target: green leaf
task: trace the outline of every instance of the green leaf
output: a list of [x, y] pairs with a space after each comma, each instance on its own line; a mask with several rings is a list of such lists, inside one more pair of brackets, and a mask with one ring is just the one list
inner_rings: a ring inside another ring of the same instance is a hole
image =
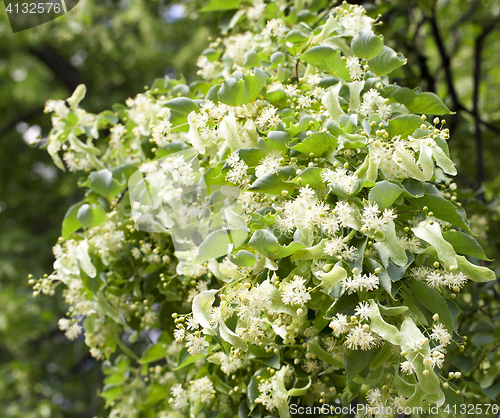
[[290, 136], [287, 132], [279, 131], [270, 131], [267, 138], [258, 138], [258, 145], [260, 149], [265, 155], [269, 154], [272, 150], [277, 150], [284, 153], [289, 151], [288, 144], [291, 140]]
[[72, 109], [76, 108], [79, 104], [84, 98], [86, 94], [86, 87], [83, 83], [77, 86], [77, 87], [70, 98], [66, 99]]
[[443, 238], [439, 223], [435, 222], [431, 225], [429, 222], [423, 221], [416, 227], [412, 228], [413, 233], [419, 238], [425, 241], [433, 247], [435, 248], [438, 257], [443, 263], [446, 269], [452, 267], [457, 267], [456, 253], [452, 245]]
[[198, 111], [199, 109], [194, 101], [186, 97], [179, 97], [166, 101], [165, 106], [178, 113], [185, 116], [189, 115], [193, 111]]
[[330, 272], [326, 273], [316, 273], [321, 280], [321, 285], [326, 291], [330, 292], [333, 287], [338, 284], [343, 280], [347, 278], [347, 273], [345, 269], [339, 266], [335, 266]]
[[257, 97], [263, 88], [266, 84], [268, 77], [266, 73], [259, 68], [255, 68], [254, 74], [250, 74], [246, 75], [244, 79], [246, 89], [249, 95], [250, 101], [254, 101]]
[[200, 245], [198, 253], [192, 264], [197, 264], [226, 255], [228, 251], [229, 245], [233, 244], [234, 249], [238, 247], [245, 241], [249, 231], [247, 228], [239, 228], [234, 230], [228, 229], [223, 229], [211, 232]]
[[399, 197], [403, 190], [397, 185], [386, 181], [382, 181], [377, 183], [375, 187], [370, 190], [369, 195], [369, 200], [374, 201], [378, 204], [380, 210], [382, 211], [387, 208], [391, 206], [394, 201]]
[[486, 267], [478, 266], [471, 263], [463, 256], [456, 255], [456, 259], [458, 264], [458, 271], [462, 272], [468, 279], [477, 282], [486, 282], [491, 281], [496, 279], [495, 272]]
[[307, 247], [301, 242], [293, 242], [286, 246], [280, 245], [277, 238], [269, 230], [259, 229], [253, 235], [248, 244], [252, 248], [258, 251], [262, 254], [271, 259], [283, 258], [293, 254], [298, 250]]
[[339, 99], [339, 91], [341, 87], [341, 82], [327, 89], [322, 98], [322, 103], [328, 111], [330, 115], [335, 122], [339, 117], [344, 114], [344, 112], [340, 104]]
[[85, 202], [80, 202], [71, 206], [67, 211], [64, 218], [62, 225], [62, 238], [66, 240], [70, 236], [82, 226], [80, 222], [77, 217], [78, 212], [80, 208]]
[[486, 257], [482, 248], [478, 242], [472, 237], [462, 232], [451, 230], [453, 231], [447, 231], [442, 234], [444, 239], [452, 244], [456, 252], [464, 255], [468, 255], [473, 257], [487, 261], [492, 261]]
[[405, 64], [407, 60], [401, 53], [397, 53], [392, 49], [384, 45], [382, 52], [375, 57], [369, 60], [368, 63], [370, 70], [378, 76], [386, 75]]
[[164, 347], [165, 344], [163, 343], [158, 343], [147, 347], [139, 361], [140, 364], [145, 365], [163, 359], [165, 356], [167, 351]]
[[372, 307], [370, 314], [370, 329], [379, 335], [384, 339], [390, 343], [394, 345], [401, 345], [401, 338], [399, 330], [395, 326], [388, 323], [382, 318], [378, 305], [372, 298], [369, 302]]
[[252, 253], [245, 250], [241, 250], [235, 255], [234, 256], [230, 254], [230, 261], [240, 267], [252, 267], [255, 265], [256, 261], [256, 256]]
[[97, 204], [83, 204], [78, 210], [76, 217], [80, 224], [86, 226], [98, 226], [105, 222], [107, 218], [104, 210], [101, 205]]
[[415, 131], [417, 129], [424, 123], [420, 117], [416, 115], [401, 115], [390, 119], [387, 129], [390, 137], [400, 135], [403, 139], [408, 137], [408, 135], [412, 135]]
[[360, 375], [364, 370], [368, 368], [375, 354], [376, 350], [363, 351], [361, 350], [349, 350], [346, 359], [345, 367], [346, 381], [347, 385], [354, 380], [353, 379]]
[[312, 381], [310, 377], [306, 378], [308, 379], [297, 379], [293, 388], [289, 390], [288, 391], [288, 396], [292, 397], [293, 396], [299, 397], [307, 394], [308, 390], [311, 386]]
[[403, 87], [395, 86], [395, 90], [393, 91], [392, 96], [398, 103], [405, 104], [410, 102], [415, 99], [418, 95], [418, 93], [408, 88]]
[[451, 335], [453, 335], [454, 327], [453, 318], [444, 298], [434, 289], [430, 287], [425, 283], [421, 281], [413, 279], [406, 281], [410, 290], [418, 301], [433, 314], [439, 314], [439, 320], [448, 330]]
[[97, 193], [105, 197], [109, 198], [117, 196], [123, 188], [119, 181], [113, 178], [112, 172], [107, 169], [102, 169], [102, 170], [91, 172], [89, 176], [89, 187]]
[[325, 157], [331, 154], [335, 148], [338, 140], [329, 133], [315, 132], [310, 136], [306, 137], [303, 141], [296, 145], [291, 148], [295, 150], [303, 153], [307, 155], [312, 154], [317, 157]]
[[401, 266], [399, 266], [390, 260], [388, 262], [387, 269], [387, 273], [392, 281], [397, 281], [401, 279], [409, 266], [411, 265], [414, 260], [414, 256], [413, 255], [410, 251], [406, 250], [405, 251], [408, 259], [407, 263]]
[[409, 309], [405, 306], [401, 306], [393, 307], [383, 305], [379, 305], [379, 310], [386, 316], [396, 316], [400, 315], [404, 313]]
[[124, 389], [123, 385], [108, 384], [103, 387], [103, 389], [99, 394], [99, 396], [105, 399], [106, 403], [105, 407], [108, 407], [110, 404], [112, 402], [119, 397], [122, 393]]
[[229, 76], [223, 83], [218, 93], [218, 97], [219, 101], [227, 105], [236, 106], [244, 104], [250, 102], [251, 98], [246, 88], [244, 79], [237, 80]]
[[385, 342], [379, 352], [375, 357], [370, 364], [370, 370], [375, 370], [382, 366], [391, 358], [392, 354], [392, 346], [389, 342]]
[[350, 80], [349, 71], [342, 59], [340, 52], [328, 46], [317, 46], [312, 48], [311, 48], [304, 54], [300, 57], [303, 61], [316, 67], [325, 72], [346, 80]]
[[297, 43], [303, 43], [305, 42], [310, 38], [298, 29], [294, 29], [287, 33], [286, 37], [285, 38], [286, 42]]
[[260, 162], [264, 157], [264, 155], [262, 151], [258, 148], [242, 148], [237, 151], [240, 158], [246, 163], [249, 168], [255, 168], [258, 164], [259, 166]]
[[209, 4], [208, 4], [201, 9], [202, 12], [217, 11], [222, 11], [227, 10], [238, 9], [240, 5], [240, 0], [210, 0]]
[[467, 223], [458, 206], [442, 197], [431, 194], [427, 194], [420, 198], [409, 198], [409, 201], [413, 204], [421, 211], [425, 205], [431, 211], [436, 218], [443, 220], [457, 227], [459, 227], [469, 232], [471, 232]]
[[417, 94], [415, 98], [409, 102], [405, 103], [406, 108], [412, 113], [423, 114], [441, 115], [454, 114], [443, 102], [436, 94], [428, 92], [423, 92], [425, 93]]
[[294, 190], [295, 186], [291, 183], [285, 182], [282, 180], [278, 174], [264, 174], [255, 181], [248, 189], [255, 192], [269, 193], [272, 194], [281, 195], [283, 190], [290, 192]]
[[219, 330], [221, 338], [229, 343], [236, 348], [246, 352], [248, 348], [246, 341], [235, 333], [227, 326], [222, 317], [222, 313], [219, 311], [218, 325], [219, 323]]
[[[308, 167], [294, 178], [291, 183], [304, 187], [305, 185], [309, 185], [315, 189], [321, 189], [325, 187], [325, 185], [322, 180], [321, 173], [324, 169], [317, 167]], [[299, 178], [302, 179], [299, 184]]]
[[[406, 344], [414, 338], [424, 339], [424, 336], [410, 317], [405, 317], [400, 331], [402, 344], [401, 348], [407, 352], [406, 359], [412, 363], [416, 370], [416, 374], [418, 379], [418, 385], [424, 392], [429, 394], [438, 393], [440, 390], [440, 383], [436, 373], [435, 374], [431, 366], [423, 366], [423, 356], [430, 356], [430, 348], [429, 343], [424, 343], [420, 351], [421, 355], [415, 352]], [[423, 375], [425, 370], [429, 371], [427, 376]]]
[[204, 359], [206, 356], [204, 354], [200, 354], [195, 356], [187, 355], [184, 359], [178, 366], [171, 370], [174, 371], [180, 370], [189, 365], [192, 364], [201, 359]]
[[384, 39], [383, 35], [376, 36], [372, 30], [362, 30], [354, 37], [351, 44], [352, 52], [359, 58], [364, 58], [368, 60], [380, 54], [383, 50]]
[[387, 269], [389, 258], [396, 264], [399, 266], [404, 266], [409, 261], [404, 248], [397, 238], [395, 228], [395, 224], [391, 221], [386, 225], [384, 232], [384, 239], [372, 245], [377, 251], [383, 263], [383, 264]]
[[200, 325], [211, 335], [215, 335], [215, 332], [212, 327], [210, 323], [212, 320], [211, 310], [215, 299], [215, 294], [219, 291], [216, 289], [210, 289], [212, 290], [203, 291], [196, 296], [193, 300], [192, 304], [193, 320]]
[[259, 53], [258, 55], [254, 50], [249, 50], [245, 55], [243, 66], [246, 68], [253, 67], [259, 67], [261, 64], [262, 59]]
[[405, 190], [411, 197], [423, 197], [425, 193], [425, 189], [423, 185], [420, 181], [413, 179], [409, 178], [404, 180], [403, 183]]
[[484, 332], [479, 332], [477, 333], [476, 333], [472, 336], [471, 341], [476, 347], [480, 347], [484, 345], [486, 345], [495, 341], [496, 339], [494, 335], [490, 333]]
[[319, 359], [339, 369], [344, 368], [344, 364], [340, 361], [338, 359], [334, 358], [332, 354], [324, 350], [319, 344], [318, 337], [313, 337], [309, 342], [307, 346], [308, 352], [314, 355]]

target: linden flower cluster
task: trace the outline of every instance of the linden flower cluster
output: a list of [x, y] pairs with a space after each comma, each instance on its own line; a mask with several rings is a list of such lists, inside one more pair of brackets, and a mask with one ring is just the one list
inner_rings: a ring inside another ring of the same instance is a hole
[[430, 286], [437, 289], [444, 287], [447, 287], [457, 292], [467, 283], [468, 279], [462, 272], [454, 273], [451, 271], [445, 271], [437, 269], [432, 269], [429, 267], [421, 267], [412, 269], [413, 276], [417, 279], [424, 281]]
[[381, 416], [376, 409], [382, 406], [398, 407], [440, 403], [451, 383], [439, 378], [450, 345], [465, 346], [445, 316], [426, 328], [420, 318], [432, 316], [438, 300], [440, 312], [449, 310], [447, 287], [457, 293], [467, 282], [492, 279], [492, 272], [457, 253], [458, 237], [470, 230], [449, 177], [457, 174], [446, 145], [449, 134], [440, 118], [427, 122], [421, 103], [431, 102], [429, 109], [445, 114], [449, 111], [437, 96], [416, 91], [412, 94], [425, 100], [397, 102], [399, 85], [389, 84], [390, 73], [406, 61], [373, 33], [374, 21], [361, 6], [346, 4], [318, 13], [316, 2], [258, 1], [242, 4], [228, 25], [228, 35], [215, 39], [197, 61], [202, 83], [184, 84], [183, 80], [161, 79], [123, 105], [93, 116], [79, 107], [86, 90], [80, 86], [67, 101], [48, 101], [45, 111], [53, 113], [53, 125], [46, 146], [58, 168], [88, 173], [85, 198], [67, 210], [59, 243], [54, 248], [54, 273], [32, 281], [35, 293], [53, 293], [60, 282], [70, 310], [58, 323], [69, 339], [84, 337], [92, 356], [105, 361], [103, 369], [117, 385], [102, 390], [114, 417], [199, 415], [213, 413], [229, 418], [237, 411], [288, 418], [291, 398], [307, 405], [329, 402], [346, 406], [368, 386], [366, 416]]

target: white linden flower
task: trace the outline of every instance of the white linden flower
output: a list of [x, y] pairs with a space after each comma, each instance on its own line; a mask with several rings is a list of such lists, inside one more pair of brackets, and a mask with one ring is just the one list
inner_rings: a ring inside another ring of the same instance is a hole
[[416, 371], [415, 367], [411, 362], [407, 361], [406, 361], [402, 363], [401, 364], [400, 366], [402, 371], [409, 375], [411, 375]]
[[321, 82], [322, 78], [320, 74], [309, 74], [307, 78], [307, 83], [313, 85], [319, 84]]
[[172, 125], [169, 121], [165, 120], [161, 120], [157, 125], [152, 126], [151, 131], [152, 138], [159, 147], [162, 147], [168, 144], [171, 135], [171, 131]]
[[278, 109], [271, 105], [263, 109], [260, 115], [256, 121], [259, 128], [264, 129], [268, 126], [275, 127], [281, 120], [278, 115], [276, 115], [277, 110]]
[[435, 271], [429, 272], [426, 278], [428, 285], [436, 289], [445, 284], [443, 275], [438, 271], [437, 270]]
[[187, 334], [186, 337], [186, 348], [190, 355], [195, 356], [201, 353], [201, 352], [209, 347], [209, 343], [206, 341], [204, 337], [199, 337], [194, 334]]
[[336, 237], [327, 241], [325, 244], [324, 253], [330, 256], [336, 256], [340, 254], [347, 246], [344, 242], [342, 237]]
[[392, 113], [392, 109], [390, 105], [388, 104], [380, 104], [379, 106], [378, 104], [377, 114], [384, 120], [390, 117]]
[[340, 336], [342, 334], [346, 332], [350, 329], [350, 327], [347, 316], [343, 314], [339, 313], [338, 313], [334, 319], [330, 322], [329, 326], [333, 331], [336, 336]]
[[379, 217], [380, 211], [377, 203], [373, 202], [367, 202], [364, 207], [362, 218], [361, 220], [364, 228], [368, 230], [374, 230], [375, 232], [379, 232], [384, 230], [386, 224], [395, 219], [397, 217], [394, 214], [392, 209], [385, 209], [382, 215]]
[[344, 283], [349, 295], [353, 293], [360, 290], [368, 290], [372, 291], [378, 289], [379, 283], [379, 278], [371, 273], [369, 275], [363, 274], [365, 275], [356, 274], [351, 278], [346, 278]]
[[323, 170], [321, 173], [322, 181], [328, 184], [329, 187], [339, 186], [346, 190], [346, 192], [350, 194], [354, 192], [354, 187], [358, 179], [357, 175], [353, 172], [347, 172], [347, 170], [339, 166], [335, 171], [328, 168]]
[[355, 227], [354, 220], [351, 209], [348, 202], [342, 201], [338, 201], [335, 206], [335, 210], [334, 211], [339, 220], [339, 222], [342, 227]]
[[362, 325], [358, 324], [357, 326], [350, 330], [344, 343], [348, 348], [352, 350], [356, 350], [359, 348], [364, 351], [370, 350], [375, 344], [375, 338], [370, 331], [365, 331]]
[[265, 157], [261, 160], [260, 164], [256, 167], [255, 174], [258, 178], [266, 174], [274, 174], [278, 173], [278, 172], [281, 167], [281, 163], [280, 161], [282, 157], [281, 153], [277, 150], [273, 150]]
[[188, 396], [190, 401], [194, 403], [201, 400], [202, 403], [208, 404], [213, 400], [215, 396], [215, 392], [213, 384], [207, 376], [203, 377], [203, 378], [195, 380], [191, 385], [188, 391]]
[[364, 71], [362, 67], [360, 66], [359, 59], [355, 56], [351, 56], [346, 59], [346, 65], [349, 70], [351, 78], [356, 81], [362, 79], [364, 75]]
[[311, 97], [302, 95], [301, 94], [298, 98], [297, 103], [298, 106], [302, 108], [307, 108], [311, 107], [312, 103], [312, 101]]
[[320, 363], [318, 361], [311, 359], [306, 359], [303, 363], [302, 367], [305, 372], [313, 375], [318, 373], [321, 369]]
[[262, 17], [264, 13], [266, 7], [266, 3], [265, 3], [261, 0], [254, 0], [252, 3], [252, 7], [249, 7], [246, 14], [249, 19], [256, 20]]
[[187, 392], [183, 389], [181, 384], [179, 383], [178, 383], [171, 387], [170, 391], [173, 397], [168, 401], [174, 404], [174, 408], [177, 410], [182, 411], [187, 407], [188, 403], [188, 397]]
[[413, 338], [407, 341], [406, 344], [411, 350], [416, 351], [420, 350], [427, 341], [426, 340], [428, 339], [423, 338], [419, 338], [413, 337]]
[[451, 336], [443, 324], [439, 323], [441, 324], [436, 324], [434, 325], [432, 330], [433, 330], [432, 334], [430, 336], [431, 339], [437, 340], [443, 345], [448, 345], [451, 341]]
[[372, 309], [371, 305], [365, 302], [360, 302], [356, 308], [355, 311], [355, 315], [359, 316], [363, 319], [368, 319], [372, 310]]
[[282, 299], [285, 304], [294, 305], [302, 305], [311, 299], [310, 293], [309, 295], [304, 284], [305, 280], [302, 276], [295, 275], [292, 281], [284, 284], [282, 288]]
[[382, 395], [379, 389], [377, 387], [376, 389], [372, 389], [367, 392], [366, 397], [367, 401], [371, 404], [375, 404], [380, 402], [382, 399]]
[[247, 164], [243, 161], [242, 160], [234, 163], [232, 167], [233, 167], [227, 174], [226, 176], [226, 180], [234, 184], [240, 184], [247, 174], [248, 168]]
[[191, 164], [185, 161], [183, 157], [179, 155], [180, 156], [171, 157], [167, 158], [161, 165], [162, 169], [166, 171], [171, 173], [173, 180], [187, 186], [193, 184], [195, 178]]
[[458, 287], [460, 288], [464, 286], [467, 281], [467, 279], [463, 274], [462, 272], [461, 272], [457, 274], [449, 273], [445, 274], [443, 280], [444, 285], [445, 285], [452, 289], [454, 287]]
[[240, 159], [238, 152], [234, 152], [227, 158], [226, 162], [230, 167], [234, 167], [237, 162], [241, 160]]
[[176, 342], [181, 342], [183, 341], [186, 334], [186, 332], [184, 328], [176, 328], [178, 329], [174, 330], [174, 337]]
[[281, 37], [285, 34], [287, 30], [286, 26], [282, 24], [280, 20], [276, 19], [271, 19], [271, 20], [267, 22], [266, 26], [262, 31], [262, 35], [265, 37]]
[[406, 398], [403, 396], [398, 396], [393, 399], [393, 405], [395, 409], [401, 409], [405, 407], [406, 403]]
[[258, 312], [268, 310], [271, 305], [271, 294], [274, 289], [274, 285], [273, 285], [267, 280], [253, 287], [250, 291], [248, 296], [249, 302], [251, 308]]
[[364, 6], [354, 5], [347, 10], [338, 9], [342, 14], [339, 20], [345, 30], [345, 35], [355, 37], [359, 32], [363, 30], [367, 30], [371, 29], [374, 20], [366, 15], [366, 10], [362, 7]]

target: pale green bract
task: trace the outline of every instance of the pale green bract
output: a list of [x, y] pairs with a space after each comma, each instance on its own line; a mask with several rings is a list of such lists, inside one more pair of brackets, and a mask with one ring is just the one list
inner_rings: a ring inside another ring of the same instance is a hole
[[[156, 416], [289, 417], [289, 404], [346, 406], [355, 398], [366, 407], [366, 416], [374, 416], [376, 407], [439, 406], [460, 400], [448, 375], [447, 345], [463, 343], [454, 325], [457, 313], [451, 299], [469, 280], [482, 282], [495, 279], [493, 271], [470, 262], [464, 255], [486, 257], [470, 232], [449, 176], [457, 173], [448, 153], [448, 131], [439, 117], [429, 122], [424, 114], [440, 115], [451, 113], [438, 96], [404, 90], [389, 82], [389, 76], [407, 60], [384, 44], [384, 38], [375, 34], [372, 20], [361, 6], [346, 5], [322, 12], [323, 2], [254, 1], [250, 5], [212, 0], [205, 10], [235, 10], [226, 35], [210, 44], [198, 61], [200, 81], [157, 79], [150, 89], [100, 114], [88, 114], [80, 105], [86, 90], [81, 85], [66, 103], [56, 105], [47, 147], [57, 166], [89, 176], [81, 184], [87, 191], [84, 200], [68, 209], [59, 243], [54, 248], [55, 270], [47, 280], [66, 285], [65, 296], [72, 309], [59, 325], [71, 339], [83, 332], [93, 357], [104, 360], [105, 385], [101, 393], [112, 417]], [[238, 206], [226, 203], [236, 198]]]

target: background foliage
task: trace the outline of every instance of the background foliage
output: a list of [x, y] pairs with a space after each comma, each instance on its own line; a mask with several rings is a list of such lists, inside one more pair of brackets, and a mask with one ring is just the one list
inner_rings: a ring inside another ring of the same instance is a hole
[[103, 380], [99, 367], [87, 352], [82, 339], [70, 343], [57, 328], [57, 319], [66, 312], [58, 293], [56, 298], [41, 296], [34, 300], [27, 279], [29, 273], [39, 276], [51, 271], [53, 259], [50, 249], [60, 234], [60, 225], [67, 208], [84, 195], [77, 186], [78, 176], [68, 173], [61, 175], [45, 152], [26, 144], [38, 134], [46, 135], [50, 129], [50, 118], [42, 112], [47, 98], [67, 98], [79, 83], [86, 83], [90, 93], [86, 105], [96, 112], [139, 92], [155, 78], [165, 75], [193, 77], [193, 62], [206, 45], [206, 40], [216, 25], [214, 17], [195, 13], [197, 5], [194, 1], [185, 7], [178, 3], [163, 1], [83, 1], [68, 15], [36, 28], [12, 34], [3, 5], [0, 14], [0, 133], [2, 150], [0, 161], [0, 402], [5, 417], [93, 417], [104, 402], [94, 394]]
[[[0, 399], [7, 417], [50, 416], [94, 416], [103, 403], [94, 395], [102, 380], [98, 365], [88, 356], [82, 339], [69, 343], [55, 325], [64, 310], [59, 299], [42, 296], [32, 299], [26, 277], [29, 272], [38, 275], [51, 270], [52, 256], [49, 250], [60, 234], [60, 224], [67, 207], [82, 197], [76, 185], [77, 176], [57, 173], [45, 152], [29, 147], [23, 139], [38, 133], [35, 125], [40, 125], [42, 136], [48, 134], [50, 121], [42, 113], [43, 103], [49, 98], [65, 98], [83, 81], [89, 89], [85, 103], [86, 110], [98, 112], [139, 92], [156, 77], [184, 73], [189, 80], [194, 78], [192, 63], [209, 42], [207, 38], [224, 18], [220, 13], [198, 14], [196, 2], [186, 3], [186, 18], [175, 21], [175, 8], [168, 2], [137, 2], [82, 2], [68, 16], [13, 36], [2, 9], [0, 25], [0, 137], [4, 151], [0, 156], [0, 252]], [[380, 29], [391, 47], [404, 53], [409, 62], [398, 75], [398, 83], [403, 86], [437, 92], [457, 114], [447, 118], [452, 137], [451, 152], [458, 169], [459, 199], [472, 217], [472, 226], [489, 257], [498, 260], [500, 172], [496, 160], [500, 146], [497, 135], [500, 130], [498, 63], [500, 44], [497, 25], [500, 12], [498, 2], [449, 0], [436, 3], [432, 1], [396, 1], [365, 5], [373, 17], [381, 12], [384, 25]], [[498, 352], [499, 328], [498, 283], [483, 285], [471, 284], [457, 299], [463, 310], [461, 330], [473, 340], [466, 348], [477, 361], [456, 364], [470, 383], [471, 392], [484, 393], [494, 400], [500, 393], [497, 365], [483, 371], [484, 360]]]

